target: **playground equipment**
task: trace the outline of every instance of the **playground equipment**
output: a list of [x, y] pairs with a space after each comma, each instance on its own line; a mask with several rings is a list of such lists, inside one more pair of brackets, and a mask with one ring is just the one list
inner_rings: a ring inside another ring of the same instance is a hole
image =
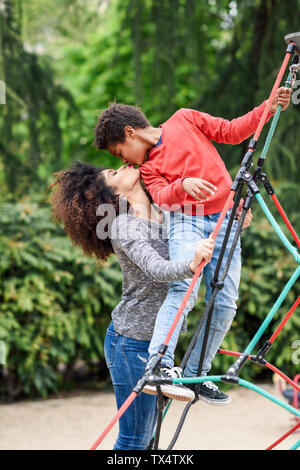
[[[148, 365], [143, 375], [109, 424], [106, 427], [92, 446], [92, 450], [96, 449], [110, 430], [140, 393], [147, 383], [156, 386], [158, 397], [158, 420], [155, 433], [149, 447], [157, 450], [163, 420], [173, 400], [164, 400], [160, 387], [164, 383], [191, 383], [198, 384], [205, 381], [222, 382], [241, 385], [254, 391], [283, 407], [299, 419], [300, 415], [300, 410], [291, 404], [286, 403], [257, 386], [239, 377], [241, 371], [246, 362], [250, 360], [263, 367], [267, 367], [287, 382], [299, 396], [300, 388], [296, 379], [292, 380], [273, 365], [267, 362], [265, 358], [274, 341], [300, 303], [300, 295], [290, 309], [268, 341], [263, 344], [254, 356], [252, 352], [300, 275], [300, 240], [283, 209], [264, 170], [264, 166], [272, 138], [276, 128], [282, 108], [279, 104], [274, 116], [261, 154], [258, 159], [256, 168], [252, 174], [250, 170], [253, 165], [253, 155], [258, 143], [259, 138], [276, 92], [279, 87], [288, 64], [292, 58], [285, 86], [292, 88], [300, 67], [299, 61], [300, 51], [300, 32], [287, 35], [284, 39], [287, 44], [286, 53], [268, 100], [264, 111], [253, 137], [250, 141], [239, 170], [234, 180], [228, 197], [211, 238], [216, 239], [218, 232], [228, 210], [233, 201], [233, 206], [212, 283], [212, 293], [192, 339], [179, 367], [184, 368], [205, 323], [205, 329], [202, 349], [199, 360], [198, 376], [193, 378], [163, 379], [157, 375], [157, 370], [168, 347], [169, 342], [203, 267], [204, 262], [200, 264], [185, 295], [163, 344], [158, 353]], [[223, 287], [234, 251], [241, 233], [246, 214], [251, 205], [253, 198], [255, 198], [283, 244], [295, 260], [297, 267], [251, 341], [242, 353], [219, 349], [219, 353], [234, 356], [236, 360], [223, 375], [209, 376], [201, 376], [215, 299], [218, 293]], [[248, 186], [241, 216], [224, 269], [220, 277], [220, 269], [238, 206], [241, 199], [244, 185]], [[262, 197], [258, 186], [262, 184], [270, 196], [289, 231], [297, 247], [292, 244], [282, 231]], [[197, 386], [195, 400], [187, 404], [168, 448], [170, 451], [175, 444], [188, 412], [193, 404], [198, 399]], [[300, 427], [300, 420], [297, 424], [268, 448], [272, 449]], [[291, 449], [297, 449], [300, 445], [299, 439]]]

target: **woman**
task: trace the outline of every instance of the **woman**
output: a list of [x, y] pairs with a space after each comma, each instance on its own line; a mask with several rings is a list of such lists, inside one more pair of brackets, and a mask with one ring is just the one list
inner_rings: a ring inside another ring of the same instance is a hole
[[[204, 258], [206, 264], [210, 261], [214, 244], [213, 240], [201, 240], [195, 248], [194, 260], [168, 262], [168, 245], [163, 232], [163, 213], [155, 208], [141, 185], [139, 170], [132, 167], [122, 167], [117, 170], [109, 170], [78, 162], [71, 169], [57, 173], [56, 181], [51, 185], [53, 190], [51, 200], [56, 218], [63, 222], [65, 230], [75, 244], [80, 245], [86, 255], [95, 254], [99, 260], [103, 260], [114, 251], [119, 258], [123, 275], [123, 284], [121, 301], [112, 312], [112, 321], [107, 331], [105, 342], [105, 355], [112, 379], [118, 408], [122, 405], [144, 372], [148, 357], [148, 347], [151, 339], [157, 313], [167, 294], [168, 282], [192, 277], [197, 267]], [[152, 436], [156, 422], [156, 397], [142, 393], [134, 401], [119, 422], [119, 433], [114, 449], [133, 450], [141, 450], [146, 449]], [[164, 385], [161, 389], [166, 396], [188, 400], [193, 400], [195, 392], [181, 385]], [[180, 370], [176, 369], [165, 372], [180, 377]]]

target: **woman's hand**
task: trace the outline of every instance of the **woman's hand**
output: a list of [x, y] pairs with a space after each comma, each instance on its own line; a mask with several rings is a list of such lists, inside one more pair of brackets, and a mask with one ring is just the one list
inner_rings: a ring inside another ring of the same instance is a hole
[[[204, 200], [208, 199], [209, 195], [213, 195], [214, 193], [217, 189], [213, 184], [205, 180], [198, 178], [191, 177], [191, 178], [187, 177], [189, 178], [185, 178], [182, 182], [182, 186], [185, 192], [192, 196], [192, 197], [200, 202]], [[203, 192], [201, 191], [204, 191], [209, 194], [207, 195]], [[199, 196], [203, 197], [202, 198], [201, 200]]]
[[191, 262], [189, 266], [191, 271], [194, 273], [199, 265], [203, 260], [204, 258], [205, 262], [204, 266], [211, 261], [211, 258], [213, 253], [215, 242], [212, 238], [207, 238], [209, 239], [204, 239], [197, 242], [196, 250], [195, 253], [193, 261]]
[[[243, 225], [243, 229], [248, 227], [249, 226], [251, 222], [253, 217], [252, 214], [251, 209], [249, 209], [246, 214]], [[240, 221], [242, 213], [243, 208], [244, 200], [245, 199], [241, 198], [238, 208], [237, 207], [236, 218], [239, 222]]]

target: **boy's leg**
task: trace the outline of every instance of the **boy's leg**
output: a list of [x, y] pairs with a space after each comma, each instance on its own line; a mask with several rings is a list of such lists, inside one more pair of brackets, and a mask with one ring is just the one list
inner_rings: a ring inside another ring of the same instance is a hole
[[[195, 216], [178, 213], [171, 213], [170, 222], [169, 245], [169, 250], [170, 260], [193, 260], [197, 242], [204, 237], [203, 217], [197, 216], [197, 220]], [[164, 341], [192, 279], [187, 279], [169, 283], [169, 290], [166, 298], [158, 313], [152, 339], [150, 343], [149, 352], [150, 359], [157, 354], [160, 346]], [[193, 307], [197, 299], [201, 278], [200, 276], [182, 315], [172, 336], [166, 353], [162, 359], [162, 367], [173, 367], [174, 363], [174, 353], [184, 318]]]
[[[238, 290], [240, 281], [241, 269], [241, 253], [240, 240], [239, 238], [223, 288], [216, 296], [212, 318], [201, 375], [207, 375], [211, 367], [211, 363], [232, 323], [237, 307], [236, 302], [238, 298]], [[210, 283], [213, 278], [229, 218], [230, 210], [226, 216], [220, 230], [215, 242], [215, 247], [212, 259], [210, 263], [206, 265], [203, 272], [206, 286], [206, 292], [205, 301], [207, 302], [211, 296], [212, 290]], [[187, 363], [184, 373], [185, 376], [197, 376], [199, 363], [202, 347], [205, 328], [204, 324], [196, 344]], [[221, 277], [227, 259], [237, 226], [236, 219], [233, 224], [225, 253], [221, 266], [219, 278]], [[205, 237], [208, 237], [215, 227], [218, 218], [218, 214], [213, 214], [209, 216], [205, 216]]]

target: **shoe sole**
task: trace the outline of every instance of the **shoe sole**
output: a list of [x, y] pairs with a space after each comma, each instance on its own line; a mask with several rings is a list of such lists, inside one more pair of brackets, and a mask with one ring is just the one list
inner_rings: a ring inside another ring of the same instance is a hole
[[[161, 390], [163, 395], [169, 397], [167, 398], [175, 399], [181, 401], [185, 401], [187, 402], [192, 401], [196, 398], [194, 394], [189, 396], [185, 395], [183, 395], [175, 391], [172, 391], [168, 389], [163, 386], [161, 386]], [[157, 395], [157, 391], [156, 387], [150, 388], [145, 387], [142, 389], [143, 393], [154, 395]]]
[[231, 402], [231, 398], [230, 398], [227, 400], [222, 401], [212, 400], [209, 399], [201, 396], [202, 395], [199, 395], [199, 399], [207, 404], [211, 406], [226, 406], [230, 404]]

